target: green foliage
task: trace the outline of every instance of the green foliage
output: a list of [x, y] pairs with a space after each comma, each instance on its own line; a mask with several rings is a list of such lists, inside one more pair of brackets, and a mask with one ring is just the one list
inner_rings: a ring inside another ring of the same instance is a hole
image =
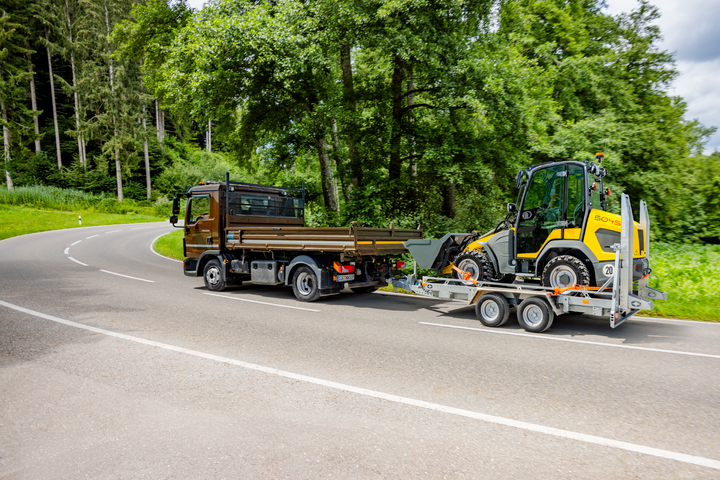
[[43, 186], [35, 186], [33, 187], [18, 187], [8, 190], [0, 190], [0, 204], [32, 207], [40, 209], [47, 209], [72, 212], [85, 211], [101, 213], [130, 214], [140, 214], [148, 216], [161, 217], [168, 216], [170, 202], [165, 198], [160, 199], [154, 204], [146, 201], [138, 201], [130, 200], [119, 202], [112, 194], [96, 193], [89, 193], [78, 190]]
[[650, 250], [652, 271], [650, 286], [668, 294], [668, 300], [654, 302], [655, 309], [650, 313], [654, 316], [663, 316], [720, 321], [720, 245], [680, 245], [653, 243]]

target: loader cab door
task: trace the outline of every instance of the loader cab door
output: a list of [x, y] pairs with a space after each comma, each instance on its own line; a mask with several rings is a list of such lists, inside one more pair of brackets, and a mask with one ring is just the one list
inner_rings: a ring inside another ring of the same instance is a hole
[[579, 239], [585, 215], [585, 170], [582, 165], [568, 164], [552, 165], [534, 172], [528, 182], [518, 217], [516, 232], [516, 257], [532, 259], [536, 258], [546, 243], [554, 239], [570, 238]]

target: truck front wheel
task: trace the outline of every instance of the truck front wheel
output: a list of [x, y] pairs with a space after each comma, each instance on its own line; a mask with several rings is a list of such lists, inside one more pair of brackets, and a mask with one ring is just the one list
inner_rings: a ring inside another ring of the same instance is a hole
[[221, 263], [216, 259], [212, 259], [207, 262], [203, 271], [204, 282], [207, 288], [212, 291], [221, 291], [225, 289], [226, 284], [223, 273]]
[[306, 266], [302, 266], [297, 269], [293, 277], [292, 286], [294, 294], [299, 301], [311, 302], [317, 300], [320, 296], [318, 281], [317, 277], [312, 269]]

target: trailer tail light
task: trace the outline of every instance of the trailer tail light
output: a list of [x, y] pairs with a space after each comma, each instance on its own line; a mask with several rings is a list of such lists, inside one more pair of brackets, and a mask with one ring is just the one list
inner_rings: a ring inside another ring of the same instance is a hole
[[333, 264], [334, 268], [338, 273], [343, 274], [350, 274], [355, 272], [355, 265], [344, 265], [339, 262], [335, 261]]
[[396, 268], [399, 269], [401, 269], [405, 267], [406, 263], [403, 261], [398, 261], [396, 264]]

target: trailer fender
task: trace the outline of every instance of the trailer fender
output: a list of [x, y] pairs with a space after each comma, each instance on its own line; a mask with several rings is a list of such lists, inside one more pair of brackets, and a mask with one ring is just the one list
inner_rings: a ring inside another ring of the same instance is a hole
[[285, 285], [291, 285], [294, 272], [295, 269], [301, 266], [307, 266], [311, 268], [315, 274], [319, 282], [322, 282], [322, 264], [316, 259], [307, 255], [300, 255], [292, 260], [285, 270]]

